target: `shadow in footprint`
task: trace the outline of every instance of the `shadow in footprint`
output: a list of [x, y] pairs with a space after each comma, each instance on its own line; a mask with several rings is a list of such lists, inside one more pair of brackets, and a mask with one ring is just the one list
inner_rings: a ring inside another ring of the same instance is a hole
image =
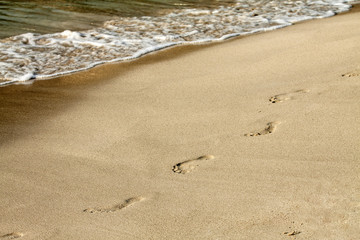
[[106, 213], [118, 211], [130, 206], [145, 199], [146, 198], [140, 197], [134, 197], [132, 198], [126, 199], [123, 203], [117, 204], [111, 207], [107, 207], [91, 208], [84, 209], [83, 212], [91, 213], [95, 213], [99, 212], [102, 213]]
[[211, 160], [215, 158], [213, 155], [205, 155], [196, 159], [186, 160], [188, 161], [181, 162], [173, 166], [172, 171], [176, 173], [186, 174], [192, 171], [197, 167], [199, 162], [205, 160]]
[[274, 121], [276, 122], [270, 122], [268, 123], [266, 128], [262, 130], [251, 132], [243, 135], [246, 136], [259, 136], [273, 133], [276, 130], [277, 126], [282, 122], [278, 121]]
[[2, 239], [15, 239], [20, 238], [24, 236], [24, 234], [19, 232], [14, 232], [12, 233], [6, 234], [0, 237]]
[[300, 231], [297, 231], [293, 230], [295, 231], [285, 232], [282, 234], [289, 236], [293, 236], [297, 235], [301, 233]]
[[306, 89], [302, 89], [293, 92], [281, 94], [279, 94], [269, 98], [269, 101], [272, 103], [277, 103], [292, 99], [295, 99], [297, 96], [298, 95], [302, 94], [307, 93], [310, 91]]

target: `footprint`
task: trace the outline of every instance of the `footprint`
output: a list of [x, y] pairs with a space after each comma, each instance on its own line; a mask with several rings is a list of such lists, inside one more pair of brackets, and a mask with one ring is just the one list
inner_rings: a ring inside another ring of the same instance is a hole
[[270, 122], [268, 123], [266, 128], [262, 130], [258, 131], [256, 131], [249, 133], [245, 134], [245, 136], [257, 136], [269, 134], [274, 132], [279, 124], [281, 123], [280, 121], [276, 121], [274, 122]]
[[342, 77], [353, 77], [360, 76], [360, 70], [355, 70], [355, 71], [344, 74], [342, 74]]
[[6, 234], [0, 237], [2, 239], [13, 239], [20, 238], [24, 236], [24, 234], [19, 232], [11, 232], [13, 233]]
[[297, 95], [305, 93], [307, 93], [310, 91], [307, 89], [303, 89], [292, 92], [281, 94], [276, 95], [268, 99], [272, 103], [277, 103], [285, 101], [290, 99], [294, 99]]
[[100, 212], [101, 213], [105, 213], [114, 212], [120, 210], [121, 210], [132, 205], [145, 199], [145, 198], [141, 197], [135, 197], [127, 199], [122, 203], [115, 205], [111, 207], [99, 208], [88, 208], [83, 210], [83, 212], [94, 213]]
[[192, 171], [193, 170], [198, 166], [198, 162], [204, 160], [211, 160], [215, 158], [213, 155], [205, 155], [195, 159], [187, 160], [178, 164], [174, 165], [172, 171], [176, 173], [180, 173], [185, 174]]

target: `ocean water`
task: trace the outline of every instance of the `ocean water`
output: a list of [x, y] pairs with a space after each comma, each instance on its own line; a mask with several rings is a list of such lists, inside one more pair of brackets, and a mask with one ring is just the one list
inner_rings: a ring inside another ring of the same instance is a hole
[[110, 20], [115, 17], [130, 17], [153, 16], [157, 15], [159, 11], [166, 10], [190, 8], [215, 8], [220, 5], [235, 2], [232, 0], [227, 1], [205, 0], [106, 0], [53, 0], [49, 1], [39, 0], [0, 0], [0, 39], [29, 32], [34, 32], [43, 34], [59, 32], [70, 29], [73, 30], [84, 30], [102, 26], [105, 21]]
[[16, 83], [27, 83], [35, 79], [47, 79], [61, 75], [88, 69], [94, 66], [108, 62], [123, 61], [140, 57], [144, 54], [168, 47], [180, 44], [193, 44], [214, 41], [222, 41], [231, 37], [263, 31], [267, 31], [291, 25], [296, 22], [309, 19], [329, 17], [341, 12], [349, 10], [351, 1], [339, 0], [228, 0], [75, 0], [58, 0], [54, 1], [32, 0], [0, 0], [0, 86]]

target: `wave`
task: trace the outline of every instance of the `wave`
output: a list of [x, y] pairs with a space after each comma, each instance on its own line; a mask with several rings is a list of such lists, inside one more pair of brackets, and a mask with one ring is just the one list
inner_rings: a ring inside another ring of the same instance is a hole
[[221, 41], [231, 37], [250, 34], [263, 31], [267, 31], [291, 25], [296, 22], [311, 19], [329, 17], [341, 12], [347, 11], [351, 6], [348, 1], [336, 0], [324, 0], [318, 1], [306, 0], [300, 1], [238, 0], [236, 3], [210, 10], [206, 9], [176, 9], [158, 16], [126, 17], [121, 17], [108, 21], [101, 27], [84, 31], [73, 31], [67, 30], [60, 33], [48, 34], [42, 34], [27, 33], [0, 40], [0, 86], [17, 83], [28, 83], [35, 79], [47, 79], [88, 69], [100, 64], [111, 62], [131, 60], [148, 53], [179, 44], [195, 44], [204, 42]]

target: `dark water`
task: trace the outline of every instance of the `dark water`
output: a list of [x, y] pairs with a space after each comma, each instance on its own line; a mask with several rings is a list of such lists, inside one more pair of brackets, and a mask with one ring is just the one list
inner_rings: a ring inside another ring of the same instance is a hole
[[52, 1], [36, 0], [0, 0], [0, 38], [3, 38], [29, 32], [45, 34], [48, 33], [60, 32], [67, 29], [74, 30], [81, 30], [93, 28], [95, 26], [101, 26], [105, 21], [116, 17], [151, 16], [159, 14], [160, 11], [175, 9], [192, 8], [214, 8], [218, 6], [233, 2], [232, 0], [56, 0]]

